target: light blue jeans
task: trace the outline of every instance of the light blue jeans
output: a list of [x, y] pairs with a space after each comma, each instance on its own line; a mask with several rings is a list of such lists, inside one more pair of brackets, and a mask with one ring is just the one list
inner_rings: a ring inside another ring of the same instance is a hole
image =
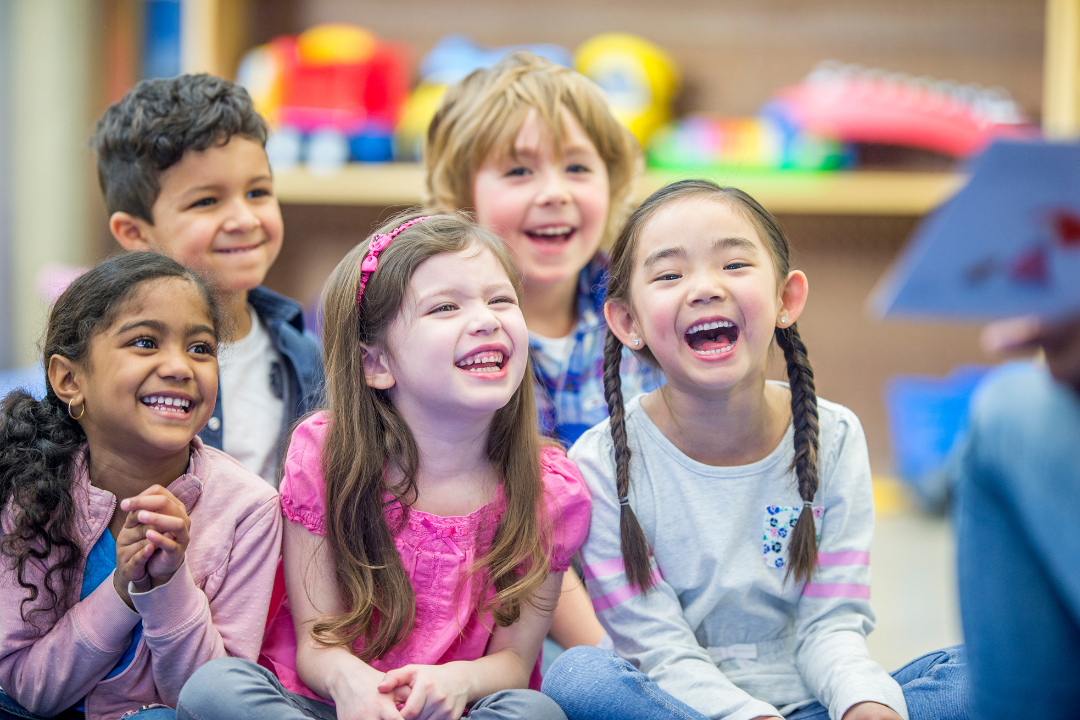
[[958, 539], [958, 575], [963, 627], [969, 660], [974, 708], [979, 719], [1080, 716], [1080, 395], [1053, 380], [1044, 369], [1026, 366], [996, 371], [976, 395], [968, 440], [955, 466], [959, 497], [956, 515]]
[[[43, 720], [42, 716], [34, 715], [17, 703], [0, 689], [0, 720]], [[172, 708], [164, 707], [154, 707], [140, 710], [124, 715], [125, 720], [129, 718], [136, 718], [140, 720], [175, 720], [176, 714]], [[64, 720], [74, 720], [84, 718], [84, 713], [70, 709], [54, 717]]]
[[[610, 651], [589, 647], [577, 647], [567, 651], [556, 660], [544, 680], [542, 691], [558, 703], [570, 720], [613, 720], [627, 718], [638, 720], [708, 720], [705, 716], [664, 691], [645, 674], [634, 668], [629, 662]], [[970, 717], [964, 674], [963, 648], [958, 646], [926, 654], [892, 674], [903, 690], [911, 720], [965, 720]], [[815, 702], [788, 715], [788, 720], [827, 720], [828, 709]]]
[[[233, 658], [222, 658], [203, 665], [184, 685], [178, 702], [177, 717], [181, 720], [232, 720], [236, 718], [257, 718], [261, 720], [336, 720], [336, 708], [326, 703], [293, 693], [283, 687], [275, 675], [268, 670], [250, 661]], [[481, 699], [470, 708], [467, 717], [471, 720], [567, 720], [557, 704], [537, 691], [527, 690], [508, 690], [498, 692]]]

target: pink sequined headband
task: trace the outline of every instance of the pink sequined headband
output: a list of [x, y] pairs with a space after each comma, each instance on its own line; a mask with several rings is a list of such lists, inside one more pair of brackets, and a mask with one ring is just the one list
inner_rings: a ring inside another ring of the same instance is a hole
[[371, 275], [378, 268], [378, 257], [381, 251], [385, 249], [396, 236], [406, 229], [433, 216], [423, 216], [405, 222], [387, 234], [375, 234], [370, 242], [368, 252], [361, 264], [361, 277], [357, 297], [357, 305], [358, 311], [366, 284]]

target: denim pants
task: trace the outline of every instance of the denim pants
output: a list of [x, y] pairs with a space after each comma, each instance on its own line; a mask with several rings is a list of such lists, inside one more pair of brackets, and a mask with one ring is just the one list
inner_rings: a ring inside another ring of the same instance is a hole
[[1027, 367], [996, 371], [981, 388], [974, 404], [970, 435], [954, 466], [959, 493], [957, 515], [959, 596], [972, 685], [973, 706], [979, 718], [1070, 717], [1080, 715], [1080, 395], [1053, 381], [1044, 369]]
[[[234, 718], [258, 718], [262, 720], [336, 720], [336, 707], [286, 690], [270, 671], [250, 661], [233, 658], [222, 658], [206, 664], [193, 674], [181, 691], [176, 716], [182, 720], [230, 720]], [[528, 690], [508, 690], [495, 693], [479, 700], [468, 711], [469, 720], [567, 720], [557, 704], [537, 691]]]
[[[42, 720], [42, 716], [34, 715], [18, 704], [0, 689], [0, 720]], [[174, 720], [176, 716], [174, 709], [163, 707], [156, 707], [139, 710], [129, 714], [125, 714], [124, 718], [138, 718], [138, 720]], [[85, 716], [83, 712], [73, 709], [69, 709], [53, 717], [59, 720], [82, 720]]]
[[[664, 691], [646, 675], [613, 652], [590, 647], [577, 647], [567, 651], [556, 660], [544, 680], [543, 691], [559, 704], [570, 720], [614, 720], [624, 718], [639, 720], [708, 720], [705, 716]], [[908, 664], [892, 675], [903, 689], [911, 720], [966, 720], [969, 716], [962, 647], [958, 646], [930, 653]], [[789, 720], [827, 720], [828, 709], [816, 701], [788, 715]]]

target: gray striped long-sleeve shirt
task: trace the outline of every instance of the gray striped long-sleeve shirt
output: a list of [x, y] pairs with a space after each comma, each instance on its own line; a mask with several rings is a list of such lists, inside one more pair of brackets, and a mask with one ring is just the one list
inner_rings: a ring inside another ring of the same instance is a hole
[[820, 399], [819, 489], [813, 502], [820, 562], [809, 584], [785, 580], [788, 537], [802, 507], [793, 470], [793, 428], [769, 456], [748, 466], [718, 467], [699, 463], [679, 451], [650, 420], [637, 397], [626, 405], [626, 424], [632, 456], [630, 502], [652, 550], [656, 585], [644, 595], [628, 584], [621, 558], [618, 499], [615, 489], [613, 448], [607, 420], [586, 432], [569, 451], [588, 484], [593, 500], [591, 527], [582, 551], [587, 586], [600, 620], [612, 638], [615, 649], [669, 693], [712, 719], [739, 720], [786, 713], [817, 699], [835, 720], [857, 702], [877, 701], [908, 717], [903, 694], [897, 682], [870, 658], [865, 639], [876, 623], [870, 603], [869, 555], [874, 523], [871, 477], [864, 434], [856, 416], [843, 406]]

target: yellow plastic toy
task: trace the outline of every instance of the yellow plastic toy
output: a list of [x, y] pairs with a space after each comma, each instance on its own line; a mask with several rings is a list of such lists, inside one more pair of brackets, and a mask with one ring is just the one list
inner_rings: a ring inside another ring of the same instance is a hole
[[638, 36], [624, 33], [607, 33], [592, 37], [580, 46], [574, 56], [577, 70], [598, 84], [606, 93], [613, 115], [631, 130], [643, 145], [656, 130], [670, 119], [672, 100], [680, 85], [680, 74], [674, 62], [660, 47]]
[[447, 85], [431, 83], [422, 80], [407, 99], [394, 134], [394, 155], [397, 160], [419, 161], [428, 127], [438, 108], [440, 102], [447, 89]]
[[314, 26], [299, 34], [297, 38], [297, 47], [301, 63], [309, 67], [313, 66], [364, 63], [375, 54], [377, 39], [373, 34], [358, 26], [340, 23], [328, 23]]

